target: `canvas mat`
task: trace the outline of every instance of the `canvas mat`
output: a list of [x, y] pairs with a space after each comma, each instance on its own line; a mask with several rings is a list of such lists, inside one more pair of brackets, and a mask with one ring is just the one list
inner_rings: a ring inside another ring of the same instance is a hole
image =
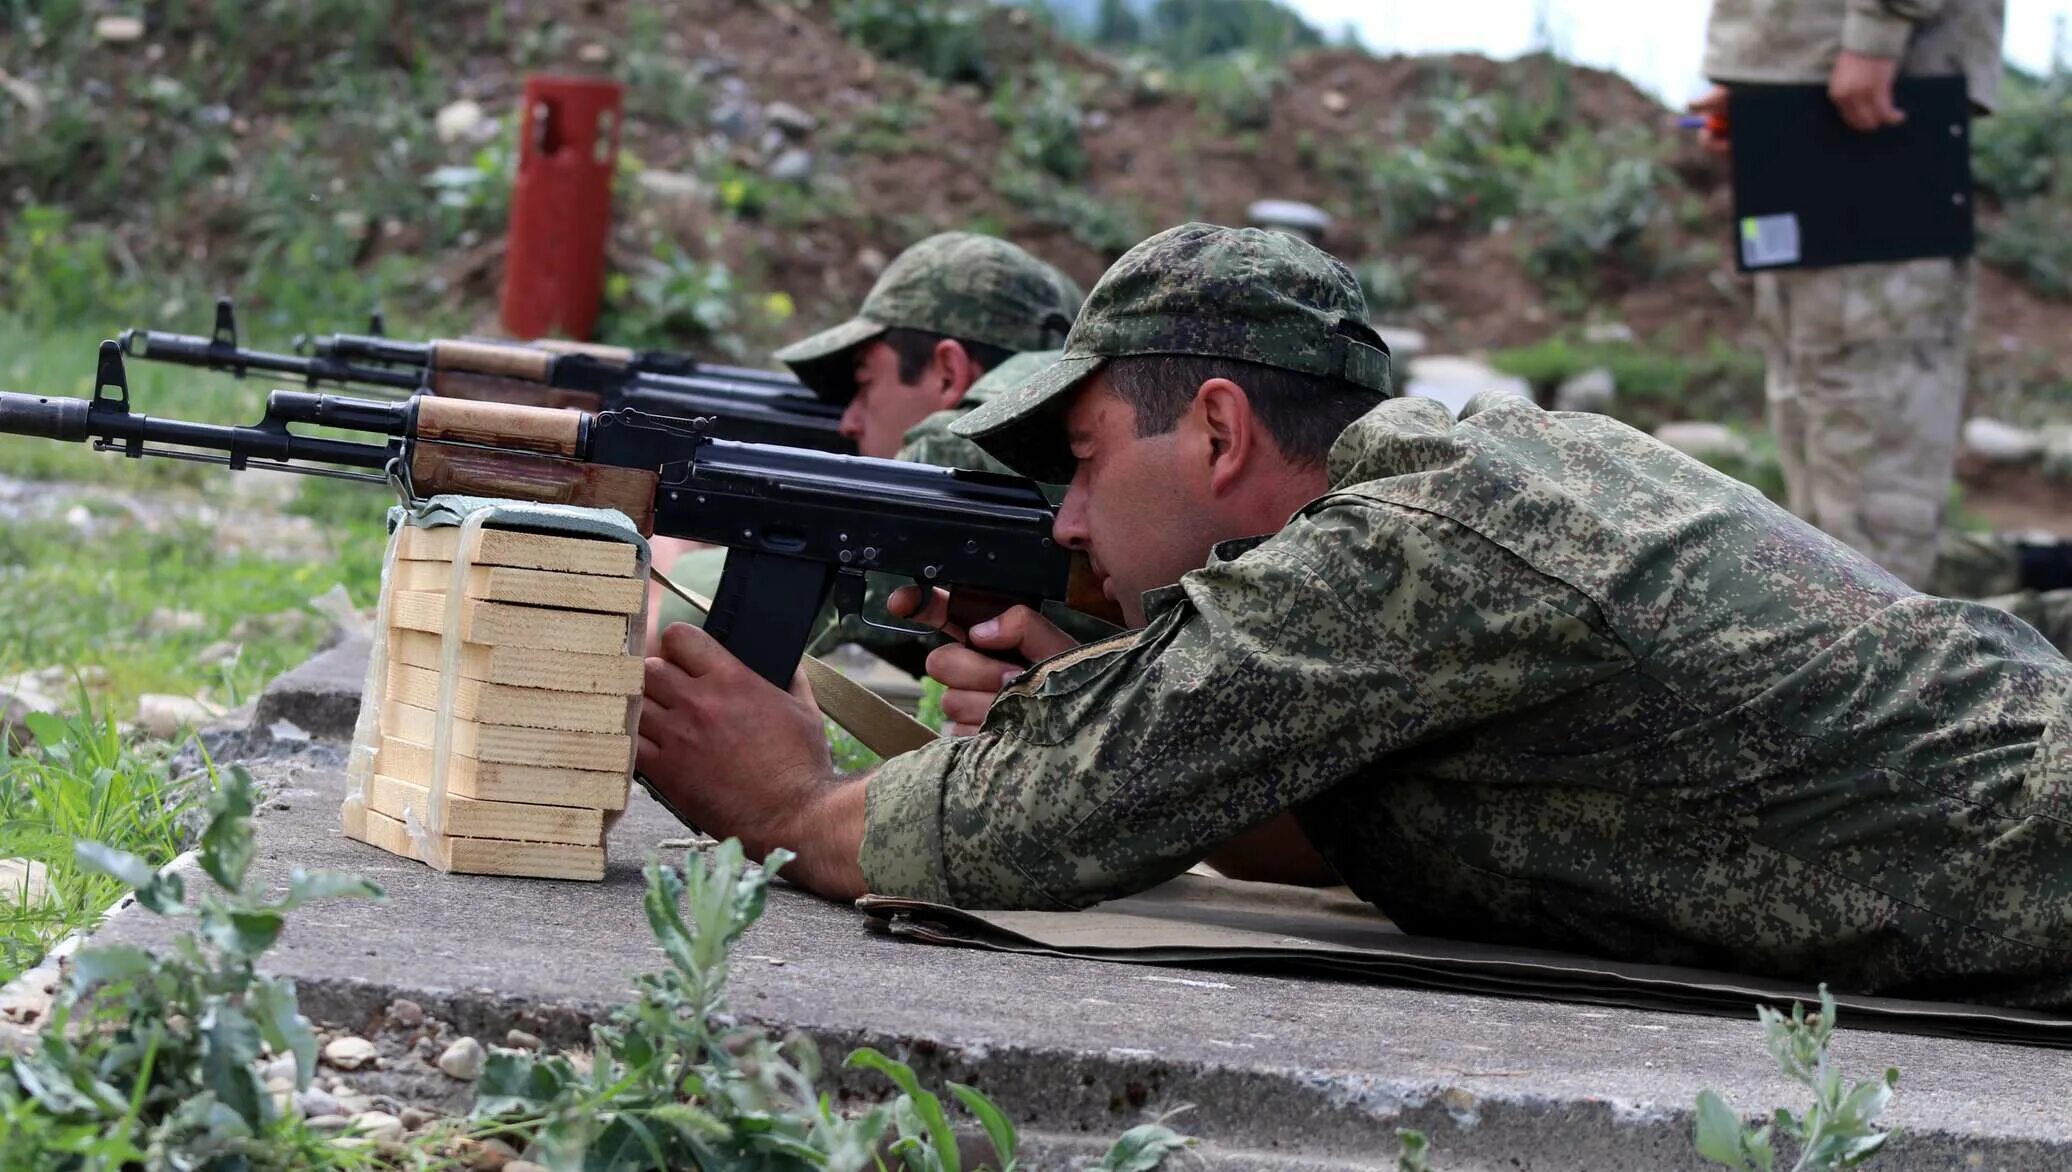
[[[1624, 963], [1555, 952], [1408, 935], [1344, 888], [1316, 890], [1229, 880], [1200, 868], [1149, 891], [1079, 912], [986, 911], [870, 895], [857, 903], [884, 930], [911, 941], [1124, 963], [1232, 968], [1269, 973], [1297, 973], [1448, 992], [1566, 1001], [1626, 1008], [1748, 1017], [1758, 1001], [1786, 1007], [1794, 1000], [1817, 1006], [1817, 990], [1793, 983], [1683, 967]], [[1846, 1026], [2072, 1049], [2072, 1018], [2015, 1009], [1837, 994], [1838, 1013]]]

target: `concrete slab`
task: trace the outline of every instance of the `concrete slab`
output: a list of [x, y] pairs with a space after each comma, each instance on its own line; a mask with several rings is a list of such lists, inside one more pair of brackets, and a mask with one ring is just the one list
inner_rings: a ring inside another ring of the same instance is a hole
[[352, 635], [300, 665], [279, 675], [264, 688], [252, 719], [255, 729], [270, 729], [279, 721], [287, 721], [319, 740], [351, 742], [371, 650], [371, 640]]
[[[1399, 1125], [1431, 1133], [1438, 1166], [1450, 1169], [1700, 1169], [1690, 1150], [1691, 1103], [1708, 1086], [1751, 1114], [1805, 1100], [1771, 1065], [1754, 1022], [1407, 991], [1334, 981], [1003, 955], [922, 945], [873, 934], [854, 910], [781, 888], [736, 953], [731, 999], [739, 1016], [815, 1037], [830, 1056], [867, 1043], [994, 1094], [1055, 1155], [1117, 1133], [1160, 1105], [1195, 1104], [1186, 1119], [1213, 1167], [1387, 1167]], [[299, 912], [267, 967], [295, 979], [310, 1015], [354, 1029], [373, 1022], [388, 1001], [404, 995], [477, 1037], [497, 1038], [514, 1026], [566, 1045], [584, 1040], [589, 1023], [633, 992], [631, 977], [663, 963], [642, 921], [640, 860], [686, 832], [641, 793], [611, 836], [612, 863], [603, 884], [445, 875], [342, 838], [337, 827], [342, 774], [305, 754], [291, 764], [251, 762], [273, 795], [261, 815], [258, 874], [279, 883], [292, 865], [348, 869], [378, 879], [390, 893], [389, 903], [331, 902]], [[1880, 1168], [2061, 1168], [2072, 1162], [2072, 1054], [1845, 1030], [1835, 1053], [1853, 1075], [1897, 1065], [1903, 1075], [1890, 1120], [1904, 1130]], [[99, 933], [108, 942], [162, 944], [166, 924], [132, 907]]]

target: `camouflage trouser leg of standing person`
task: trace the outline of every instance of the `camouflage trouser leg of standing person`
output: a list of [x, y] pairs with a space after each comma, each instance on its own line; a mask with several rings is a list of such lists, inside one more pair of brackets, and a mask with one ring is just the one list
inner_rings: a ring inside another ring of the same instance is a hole
[[1930, 583], [1937, 535], [1954, 469], [1971, 326], [1973, 277], [1969, 260], [1931, 259], [1900, 263], [1765, 273], [1756, 278], [1757, 318], [1766, 340], [1768, 406], [1792, 510], [1918, 588]]

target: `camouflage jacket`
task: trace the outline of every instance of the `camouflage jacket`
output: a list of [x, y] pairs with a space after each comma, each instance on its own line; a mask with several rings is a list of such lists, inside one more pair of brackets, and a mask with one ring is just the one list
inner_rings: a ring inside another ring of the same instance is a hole
[[1958, 75], [1965, 77], [1970, 97], [1983, 110], [1996, 108], [2001, 77], [2005, 0], [1714, 0], [1708, 28], [1704, 74], [1720, 83], [1825, 83], [1840, 51], [1902, 60], [1902, 74], [1917, 76]]
[[1430, 399], [1392, 399], [1347, 429], [1329, 458], [1329, 489], [1274, 536], [1221, 546], [1207, 566], [1147, 597], [1147, 627], [1049, 659], [1009, 684], [978, 735], [944, 740], [884, 764], [870, 779], [862, 864], [873, 890], [982, 907], [1073, 908], [1156, 885], [1239, 833], [1289, 809], [1345, 882], [1412, 932], [1829, 981], [1855, 990], [1942, 989], [2014, 1003], [2072, 1002], [2072, 738], [2065, 701], [2072, 664], [2006, 613], [1919, 594], [1746, 487], [1617, 422], [1484, 394], [1458, 423]]

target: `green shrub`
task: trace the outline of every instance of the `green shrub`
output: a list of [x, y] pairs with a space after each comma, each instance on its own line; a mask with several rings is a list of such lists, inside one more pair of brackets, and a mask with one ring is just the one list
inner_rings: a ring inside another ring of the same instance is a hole
[[901, 63], [937, 80], [990, 86], [995, 72], [987, 56], [984, 31], [985, 6], [966, 0], [831, 0], [837, 29], [878, 58]]
[[1522, 257], [1529, 273], [1542, 283], [1592, 287], [1608, 261], [1651, 274], [1656, 263], [1651, 230], [1669, 215], [1662, 195], [1672, 180], [1648, 141], [1636, 135], [1600, 138], [1581, 131], [1562, 139], [1529, 170], [1521, 194]]
[[1083, 178], [1090, 163], [1081, 136], [1084, 115], [1070, 76], [1053, 64], [1038, 63], [1026, 76], [1011, 78], [997, 90], [989, 106], [992, 119], [1006, 132], [1002, 165], [1029, 169], [1068, 182]]
[[1973, 168], [1978, 187], [2007, 201], [2045, 194], [2055, 187], [2058, 176], [2066, 170], [2065, 160], [2072, 155], [2072, 72], [2057, 72], [2040, 78], [2009, 68], [2002, 90], [2000, 106], [1993, 115], [1973, 121]]
[[1978, 251], [1983, 259], [2011, 272], [2044, 295], [2059, 299], [2072, 298], [2072, 199], [2038, 198], [2024, 199], [2010, 206], [1999, 223], [1985, 232]]

